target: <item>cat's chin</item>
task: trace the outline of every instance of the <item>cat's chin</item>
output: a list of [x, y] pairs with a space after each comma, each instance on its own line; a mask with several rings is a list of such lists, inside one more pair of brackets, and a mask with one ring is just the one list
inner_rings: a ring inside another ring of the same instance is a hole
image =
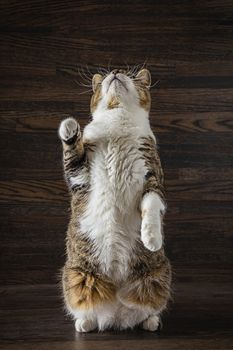
[[110, 82], [109, 84], [108, 91], [109, 92], [110, 90], [112, 94], [112, 92], [118, 93], [116, 92], [121, 92], [122, 90], [122, 93], [128, 92], [128, 87], [127, 89], [126, 83], [124, 83], [121, 79], [117, 78], [113, 78]]

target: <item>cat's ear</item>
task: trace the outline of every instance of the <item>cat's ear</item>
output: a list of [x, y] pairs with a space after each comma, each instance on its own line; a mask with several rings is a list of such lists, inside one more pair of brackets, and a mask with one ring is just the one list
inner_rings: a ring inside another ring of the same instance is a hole
[[95, 92], [97, 88], [98, 85], [101, 84], [101, 83], [103, 79], [102, 75], [98, 74], [95, 74], [92, 79], [92, 86], [93, 92]]
[[151, 75], [149, 71], [150, 70], [143, 68], [145, 69], [140, 70], [136, 76], [137, 80], [141, 80], [140, 81], [144, 86], [145, 84], [145, 87], [149, 89], [151, 85]]

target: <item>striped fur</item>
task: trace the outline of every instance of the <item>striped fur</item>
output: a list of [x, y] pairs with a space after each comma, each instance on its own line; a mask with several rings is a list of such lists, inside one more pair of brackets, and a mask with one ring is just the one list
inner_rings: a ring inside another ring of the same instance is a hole
[[[150, 96], [149, 92], [150, 76], [148, 70], [143, 70], [133, 79], [127, 76], [127, 72], [115, 71], [104, 77], [96, 74], [93, 79], [93, 95], [91, 100], [92, 122], [86, 126], [82, 135], [78, 123], [71, 117], [61, 123], [59, 133], [63, 147], [63, 159], [65, 176], [71, 195], [71, 216], [66, 239], [66, 263], [63, 270], [63, 289], [64, 299], [68, 312], [74, 317], [77, 331], [89, 331], [95, 328], [102, 330], [111, 327], [123, 329], [140, 324], [146, 329], [155, 330], [158, 326], [159, 314], [165, 309], [170, 296], [171, 270], [169, 262], [165, 255], [163, 245], [163, 217], [165, 209], [165, 200], [163, 184], [163, 173], [156, 145], [156, 140], [150, 128], [148, 117], [148, 111], [150, 107]], [[116, 81], [111, 79], [117, 77]]]

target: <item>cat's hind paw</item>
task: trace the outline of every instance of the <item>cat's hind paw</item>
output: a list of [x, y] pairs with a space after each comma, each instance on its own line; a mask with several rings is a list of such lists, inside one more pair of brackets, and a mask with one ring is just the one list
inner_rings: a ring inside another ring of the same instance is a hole
[[76, 319], [75, 324], [75, 328], [77, 332], [89, 332], [95, 330], [97, 328], [97, 324], [94, 320], [86, 319]]
[[153, 316], [151, 316], [142, 323], [142, 328], [145, 330], [152, 331], [152, 332], [157, 330], [159, 327], [159, 317], [155, 315]]
[[65, 142], [69, 142], [69, 141], [77, 138], [80, 134], [80, 127], [77, 121], [73, 118], [69, 117], [61, 122], [58, 133], [59, 133], [59, 137]]

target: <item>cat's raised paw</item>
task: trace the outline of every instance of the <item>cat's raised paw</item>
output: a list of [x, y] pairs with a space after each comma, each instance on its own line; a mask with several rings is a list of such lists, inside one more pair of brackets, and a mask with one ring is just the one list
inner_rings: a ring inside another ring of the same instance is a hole
[[97, 328], [97, 325], [95, 321], [88, 319], [77, 319], [75, 322], [75, 328], [77, 332], [88, 332], [92, 331]]
[[59, 135], [62, 140], [66, 142], [73, 139], [77, 134], [77, 137], [80, 133], [80, 127], [78, 123], [75, 119], [70, 117], [62, 121], [59, 128]]
[[154, 252], [159, 250], [162, 246], [162, 238], [160, 225], [149, 223], [144, 220], [142, 221], [141, 234], [141, 239], [145, 247], [149, 250]]
[[145, 330], [152, 331], [156, 331], [158, 329], [159, 325], [159, 317], [155, 315], [153, 316], [151, 316], [142, 323], [142, 328]]

